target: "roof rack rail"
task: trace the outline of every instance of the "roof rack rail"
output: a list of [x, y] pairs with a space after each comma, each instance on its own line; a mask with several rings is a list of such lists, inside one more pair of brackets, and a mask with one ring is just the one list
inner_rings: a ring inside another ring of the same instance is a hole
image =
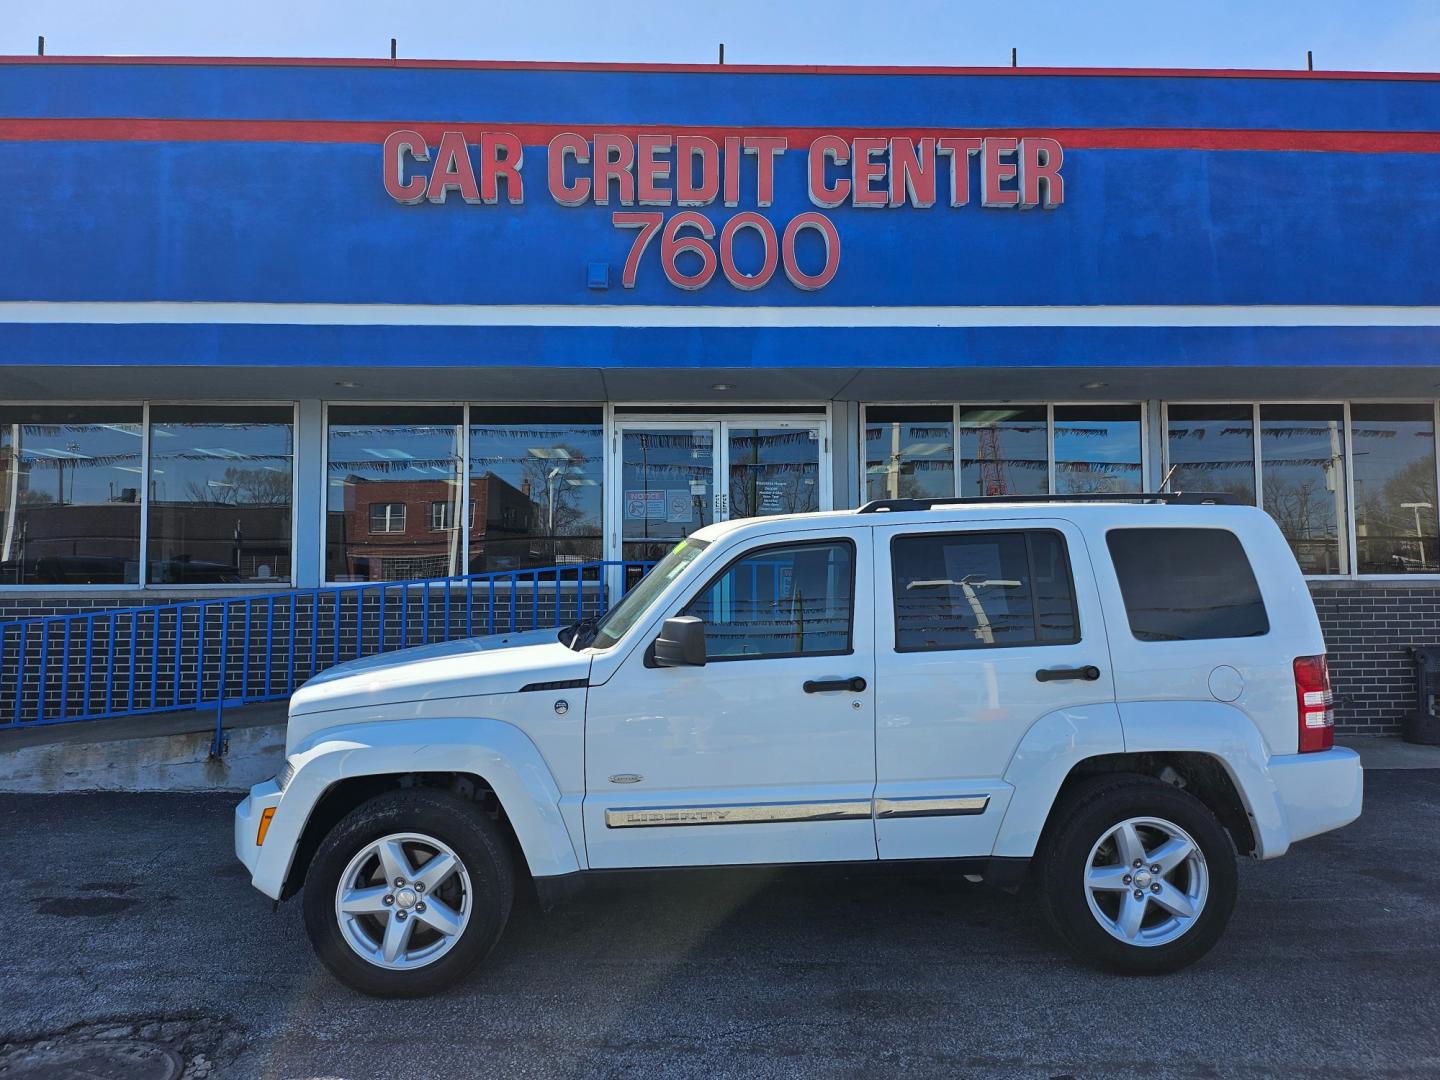
[[1230, 492], [1184, 492], [1089, 493], [1060, 495], [1016, 495], [1010, 496], [882, 499], [869, 501], [859, 508], [859, 514], [924, 510], [942, 506], [1005, 503], [1101, 503], [1116, 502], [1139, 503], [1157, 503], [1171, 505], [1241, 505], [1241, 500]]

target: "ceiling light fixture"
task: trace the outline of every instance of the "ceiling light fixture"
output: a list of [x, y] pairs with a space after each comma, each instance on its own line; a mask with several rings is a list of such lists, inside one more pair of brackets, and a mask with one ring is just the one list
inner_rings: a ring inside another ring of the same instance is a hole
[[711, 385], [711, 390], [720, 392], [729, 391], [734, 389], [734, 384], [730, 383], [719, 382]]
[[1083, 388], [1089, 390], [1095, 390], [1105, 388], [1108, 384], [1102, 381], [1094, 381], [1083, 384]]
[[360, 387], [360, 383], [349, 380], [340, 380], [333, 383], [337, 387], [347, 389], [355, 389]]

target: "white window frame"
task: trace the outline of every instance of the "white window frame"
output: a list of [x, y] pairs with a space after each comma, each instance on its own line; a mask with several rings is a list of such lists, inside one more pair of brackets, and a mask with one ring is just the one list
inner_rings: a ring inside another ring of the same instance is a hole
[[[367, 532], [372, 535], [389, 535], [405, 532], [408, 514], [406, 502], [393, 500], [366, 504]], [[375, 512], [376, 508], [383, 508], [383, 528], [375, 529]], [[398, 515], [391, 512], [396, 507], [400, 508]], [[398, 520], [399, 528], [392, 527]]]

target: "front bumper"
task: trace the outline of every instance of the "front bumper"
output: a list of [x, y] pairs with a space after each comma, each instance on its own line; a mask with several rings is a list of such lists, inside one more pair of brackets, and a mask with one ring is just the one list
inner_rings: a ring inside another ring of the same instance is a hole
[[1268, 771], [1274, 786], [1276, 800], [1288, 824], [1288, 841], [1293, 843], [1348, 824], [1360, 815], [1363, 802], [1363, 771], [1358, 753], [1347, 748], [1335, 748], [1328, 751], [1271, 757], [1268, 763]]
[[[275, 778], [252, 787], [249, 795], [236, 807], [234, 818], [234, 839], [236, 855], [251, 875], [252, 884], [261, 891], [275, 899], [279, 899], [280, 889], [271, 870], [274, 858], [266, 858], [266, 845], [257, 844], [258, 832], [264, 811], [279, 806], [283, 794]], [[272, 854], [282, 838], [275, 834], [273, 820], [271, 829], [266, 838]], [[288, 850], [282, 858], [288, 868], [289, 854]]]

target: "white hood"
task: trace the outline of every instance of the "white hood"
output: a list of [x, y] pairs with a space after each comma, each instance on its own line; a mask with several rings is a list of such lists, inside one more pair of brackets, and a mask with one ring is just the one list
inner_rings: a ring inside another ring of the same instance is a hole
[[352, 708], [371, 712], [384, 707], [424, 701], [512, 693], [531, 683], [585, 679], [589, 675], [590, 653], [573, 651], [558, 641], [558, 629], [548, 628], [529, 632], [458, 640], [379, 654], [341, 664], [314, 677], [292, 695], [289, 712], [292, 717]]

